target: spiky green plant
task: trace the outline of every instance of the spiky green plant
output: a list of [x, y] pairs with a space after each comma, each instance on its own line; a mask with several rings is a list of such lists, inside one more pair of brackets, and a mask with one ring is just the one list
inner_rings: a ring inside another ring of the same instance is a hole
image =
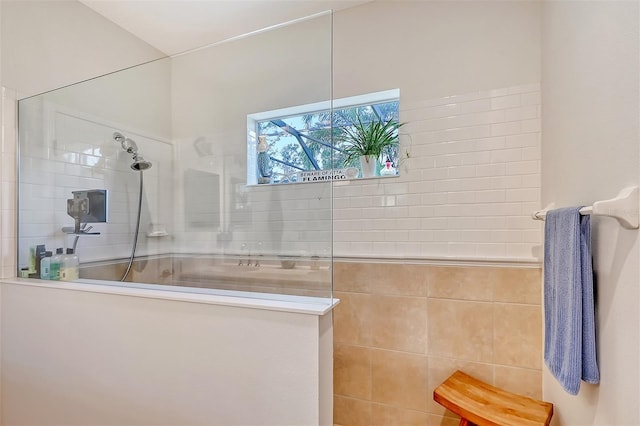
[[386, 148], [398, 142], [398, 129], [406, 123], [400, 123], [390, 119], [387, 121], [377, 120], [366, 123], [362, 122], [360, 116], [357, 116], [357, 121], [351, 126], [347, 126], [343, 128], [341, 138], [347, 145], [344, 149], [346, 156], [345, 161], [345, 165], [351, 164], [361, 156], [374, 156], [378, 158]]

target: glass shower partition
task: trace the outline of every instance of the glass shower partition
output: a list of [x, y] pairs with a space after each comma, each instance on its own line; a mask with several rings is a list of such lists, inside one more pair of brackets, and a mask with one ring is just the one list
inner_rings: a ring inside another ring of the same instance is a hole
[[[313, 111], [331, 107], [331, 13], [324, 13], [171, 57], [165, 58], [19, 101], [19, 275], [40, 278], [39, 257], [43, 246], [55, 256], [56, 248], [73, 249], [80, 261], [79, 277], [82, 281], [199, 292], [218, 292], [245, 297], [274, 298], [274, 294], [332, 299], [332, 181], [302, 183], [297, 178], [303, 170], [323, 168], [322, 160], [304, 160], [319, 155], [323, 145], [278, 123], [285, 111], [313, 117]], [[270, 116], [273, 125], [258, 127], [255, 117]], [[260, 145], [268, 133], [271, 143]], [[286, 162], [286, 176], [281, 172]]]

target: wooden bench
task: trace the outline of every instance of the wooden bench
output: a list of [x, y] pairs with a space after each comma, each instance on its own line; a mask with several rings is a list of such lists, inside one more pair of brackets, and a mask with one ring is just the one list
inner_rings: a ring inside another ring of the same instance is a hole
[[460, 426], [474, 425], [485, 426], [548, 426], [553, 414], [553, 404], [508, 392], [476, 379], [460, 371], [457, 371], [433, 391], [434, 400], [449, 410], [461, 417]]

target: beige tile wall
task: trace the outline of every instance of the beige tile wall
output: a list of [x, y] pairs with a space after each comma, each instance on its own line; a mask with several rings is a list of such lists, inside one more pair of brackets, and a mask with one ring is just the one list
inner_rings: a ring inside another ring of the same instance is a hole
[[[217, 259], [210, 256], [176, 256], [167, 255], [155, 257], [136, 257], [126, 281], [129, 282], [240, 291], [281, 294], [330, 298], [331, 294], [331, 263], [327, 259], [314, 262], [302, 258], [296, 261], [295, 268], [283, 269], [279, 260], [265, 256], [260, 258], [260, 266], [238, 266], [238, 258]], [[125, 274], [128, 260], [121, 259], [113, 261], [84, 263], [80, 270], [80, 279], [117, 280]]]
[[431, 400], [433, 389], [457, 369], [505, 389], [541, 399], [542, 320], [541, 303], [541, 270], [537, 267], [515, 267], [475, 266], [461, 267], [418, 264], [336, 262], [334, 266], [334, 295], [342, 301], [334, 312], [334, 423], [345, 426], [368, 425], [457, 425], [456, 416]]

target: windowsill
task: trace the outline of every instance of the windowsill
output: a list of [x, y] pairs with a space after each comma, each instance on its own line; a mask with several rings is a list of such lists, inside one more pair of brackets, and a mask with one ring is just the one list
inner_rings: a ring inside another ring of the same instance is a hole
[[311, 184], [330, 183], [342, 184], [346, 184], [357, 183], [361, 181], [368, 181], [384, 179], [399, 178], [401, 175], [389, 175], [387, 176], [379, 176], [365, 177], [349, 179], [342, 179], [330, 180], [311, 182], [293, 182], [273, 183], [269, 183], [259, 184], [257, 183], [247, 184], [246, 187], [261, 187], [276, 186], [293, 185], [304, 184], [302, 185]]

